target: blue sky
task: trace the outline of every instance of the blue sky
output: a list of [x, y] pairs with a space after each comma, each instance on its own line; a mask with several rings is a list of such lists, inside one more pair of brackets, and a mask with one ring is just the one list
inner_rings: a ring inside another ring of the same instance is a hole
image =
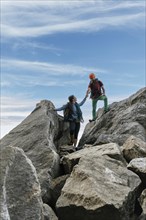
[[[56, 107], [60, 107], [67, 102], [68, 96], [74, 94], [80, 102], [85, 95], [89, 81], [88, 76], [90, 72], [94, 72], [99, 79], [103, 82], [109, 102], [119, 101], [130, 96], [141, 88], [145, 86], [145, 17], [146, 13], [145, 8], [145, 0], [84, 0], [80, 1], [62, 0], [51, 1], [46, 0], [40, 1], [31, 1], [17, 0], [9, 1], [1, 0], [1, 137], [7, 133], [29, 115], [37, 103], [45, 99], [52, 101]], [[85, 121], [81, 128], [80, 136], [91, 115], [91, 101], [89, 98], [82, 108]], [[98, 107], [102, 107], [103, 103], [100, 101]]]

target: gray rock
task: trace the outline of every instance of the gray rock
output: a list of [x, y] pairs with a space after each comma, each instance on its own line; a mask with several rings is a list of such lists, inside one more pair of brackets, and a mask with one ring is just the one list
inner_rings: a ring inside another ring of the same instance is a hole
[[138, 138], [134, 136], [130, 136], [126, 141], [123, 146], [123, 154], [125, 158], [128, 161], [126, 162], [130, 162], [133, 159], [135, 158], [146, 157], [146, 142], [145, 142]]
[[39, 183], [37, 176], [36, 171], [32, 163], [27, 157], [24, 153], [22, 149], [10, 147], [1, 150], [0, 165], [0, 171], [1, 175], [0, 182], [0, 208], [1, 206], [0, 212], [1, 220], [39, 220], [43, 220], [42, 209], [41, 191]]
[[[102, 156], [103, 155], [107, 155], [111, 157], [119, 160], [124, 161], [124, 159], [121, 153], [120, 149], [118, 145], [114, 143], [108, 143], [110, 144], [106, 144], [95, 146], [90, 145], [88, 146], [86, 145], [84, 146], [85, 148], [81, 150], [71, 154], [67, 155], [63, 157], [63, 162], [65, 173], [71, 173], [74, 166], [79, 163], [80, 158], [84, 156], [85, 157], [89, 155], [89, 153], [91, 157], [95, 155], [98, 157]], [[126, 166], [126, 161], [125, 164]]]
[[110, 105], [110, 111], [105, 114], [104, 113], [101, 117], [101, 110], [100, 108], [97, 112], [97, 118], [95, 122], [88, 123], [86, 127], [85, 128], [83, 135], [79, 143], [79, 147], [83, 147], [85, 143], [86, 144], [90, 144], [94, 145], [101, 144], [105, 144], [110, 142], [114, 142], [120, 145], [121, 146], [124, 144], [128, 137], [132, 135], [144, 141], [146, 141], [146, 88], [144, 88], [140, 90], [137, 93], [122, 101], [118, 102], [116, 102]]
[[140, 199], [140, 203], [143, 210], [143, 215], [145, 215], [146, 217], [146, 189], [144, 190], [143, 191], [141, 195], [139, 201]]
[[56, 205], [57, 207], [58, 215], [60, 220], [82, 220], [80, 219], [89, 220], [95, 220], [99, 219], [106, 220], [130, 220], [133, 215], [134, 217], [134, 209], [136, 197], [135, 191], [140, 183], [138, 176], [133, 173], [128, 171], [123, 163], [119, 160], [112, 159], [108, 156], [101, 156], [99, 157], [95, 154], [89, 154], [80, 158], [79, 164], [75, 166], [70, 176], [67, 180], [62, 190], [61, 196], [59, 198]]
[[138, 220], [146, 220], [146, 214], [144, 214], [142, 213], [138, 218]]
[[59, 128], [58, 135], [56, 139], [56, 144], [58, 147], [59, 155], [61, 150], [60, 148], [70, 142], [69, 126], [69, 123], [67, 122], [62, 121], [64, 120], [62, 116], [58, 115], [57, 114], [59, 121]]
[[127, 168], [137, 174], [140, 178], [142, 182], [145, 186], [146, 188], [146, 157], [142, 158], [136, 158], [130, 161], [130, 162], [127, 167]]
[[139, 201], [140, 199], [141, 208], [142, 206], [143, 211], [139, 218], [139, 220], [145, 220], [146, 218], [146, 189], [144, 190], [143, 191], [141, 195]]
[[47, 205], [48, 204], [43, 204], [43, 211], [44, 219], [42, 220], [58, 220], [57, 216], [56, 215], [52, 209], [52, 208]]
[[144, 190], [143, 191], [139, 199], [143, 212], [142, 213], [139, 217], [138, 220], [146, 220], [146, 189]]
[[38, 176], [41, 186], [42, 197], [44, 202], [48, 202], [50, 199], [49, 187], [51, 179], [59, 176], [60, 171], [59, 158], [56, 147], [54, 144], [54, 140], [58, 135], [59, 125], [57, 115], [53, 110], [54, 106], [51, 102], [44, 100], [37, 104], [35, 110], [19, 125], [15, 128], [7, 135], [1, 140], [1, 150], [9, 146], [22, 148], [35, 167], [37, 171]]
[[70, 145], [63, 145], [59, 147], [61, 148], [60, 149], [59, 153], [60, 157], [62, 157], [66, 155], [70, 155], [68, 154], [75, 152], [75, 150], [74, 146]]
[[61, 194], [61, 191], [66, 181], [69, 176], [70, 175], [65, 175], [61, 176], [52, 180], [51, 183], [51, 193], [52, 197], [51, 195], [52, 200], [51, 205], [55, 207], [56, 202]]

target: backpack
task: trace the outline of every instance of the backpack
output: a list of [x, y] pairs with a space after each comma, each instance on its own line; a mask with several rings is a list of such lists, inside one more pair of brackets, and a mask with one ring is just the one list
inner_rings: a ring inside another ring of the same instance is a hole
[[[65, 122], [72, 121], [72, 110], [73, 112], [71, 104], [68, 102], [66, 107], [63, 112], [64, 120]], [[82, 112], [78, 103], [75, 103], [77, 109], [78, 117], [78, 121], [82, 121], [83, 122]]]
[[102, 82], [97, 79], [96, 79], [90, 84], [91, 92], [91, 98], [95, 98], [99, 97], [102, 93], [101, 92], [101, 86], [103, 85]]
[[68, 122], [70, 117], [71, 111], [70, 103], [68, 102], [66, 107], [63, 112], [64, 120], [65, 121], [67, 122], [67, 120]]

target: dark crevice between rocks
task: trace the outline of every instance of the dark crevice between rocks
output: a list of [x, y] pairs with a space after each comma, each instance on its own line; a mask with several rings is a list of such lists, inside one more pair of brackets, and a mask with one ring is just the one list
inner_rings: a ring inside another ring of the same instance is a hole
[[135, 207], [134, 212], [137, 217], [141, 215], [142, 211], [143, 211], [138, 199], [138, 197], [135, 202]]
[[143, 190], [146, 189], [146, 187], [141, 181], [141, 183], [137, 189], [136, 196], [135, 207], [134, 212], [137, 217], [137, 218], [142, 214], [143, 210], [140, 204], [139, 199], [140, 196]]
[[[87, 219], [94, 220], [113, 220], [121, 220], [120, 215], [117, 209], [112, 205], [106, 205], [106, 208], [104, 205], [104, 207], [93, 211], [93, 210], [86, 209], [82, 206], [80, 206], [70, 205], [70, 206], [66, 208], [65, 207], [57, 209], [58, 215], [58, 220], [89, 220]], [[102, 216], [101, 214], [102, 212]]]

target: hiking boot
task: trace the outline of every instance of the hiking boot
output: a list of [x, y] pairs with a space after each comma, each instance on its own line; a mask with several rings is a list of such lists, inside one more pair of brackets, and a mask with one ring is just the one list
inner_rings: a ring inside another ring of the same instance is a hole
[[75, 150], [78, 151], [82, 149], [81, 147], [76, 147]]
[[90, 119], [89, 122], [91, 122], [95, 121], [95, 119]]

